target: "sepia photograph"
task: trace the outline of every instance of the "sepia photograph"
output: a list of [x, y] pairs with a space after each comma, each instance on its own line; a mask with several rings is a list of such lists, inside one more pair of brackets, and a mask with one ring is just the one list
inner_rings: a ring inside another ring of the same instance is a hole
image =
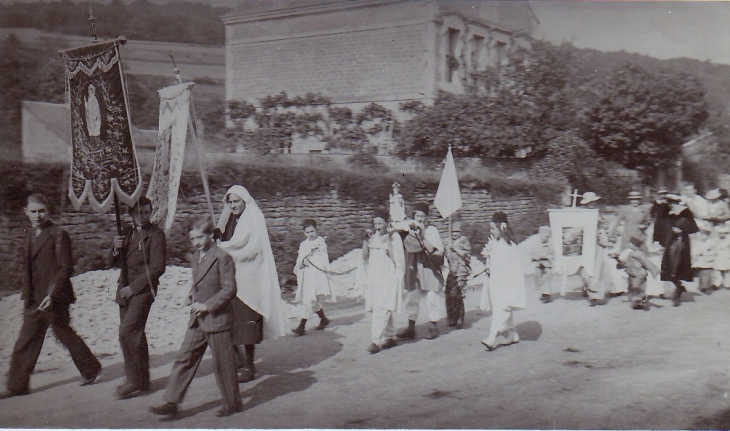
[[474, 0], [0, 0], [0, 288], [0, 429], [626, 429], [730, 429], [730, 1]]

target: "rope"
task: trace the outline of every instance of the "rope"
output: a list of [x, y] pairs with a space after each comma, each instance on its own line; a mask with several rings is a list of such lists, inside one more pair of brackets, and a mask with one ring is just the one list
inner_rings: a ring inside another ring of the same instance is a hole
[[307, 259], [308, 260], [310, 265], [316, 269], [328, 275], [344, 275], [348, 274], [358, 268], [357, 267], [357, 266], [345, 271], [339, 272], [331, 271], [320, 268], [314, 264], [311, 260]]

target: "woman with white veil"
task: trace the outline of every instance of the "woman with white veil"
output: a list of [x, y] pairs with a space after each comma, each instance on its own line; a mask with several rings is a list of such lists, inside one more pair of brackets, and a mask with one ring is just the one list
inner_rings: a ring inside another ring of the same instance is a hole
[[281, 294], [275, 262], [263, 214], [249, 193], [243, 186], [234, 185], [225, 194], [223, 211], [217, 226], [221, 233], [219, 247], [228, 253], [234, 259], [237, 285], [237, 299], [233, 303], [234, 314], [233, 341], [239, 351], [241, 346], [245, 346], [246, 360], [243, 373], [239, 374], [239, 382], [251, 381], [256, 377], [254, 362], [255, 345], [266, 339], [274, 339], [285, 334], [285, 324], [281, 306]]

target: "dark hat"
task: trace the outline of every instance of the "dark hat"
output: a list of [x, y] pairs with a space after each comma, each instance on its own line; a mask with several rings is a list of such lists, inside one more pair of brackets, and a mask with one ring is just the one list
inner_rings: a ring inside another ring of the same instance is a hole
[[502, 212], [503, 211], [500, 211], [493, 213], [492, 220], [495, 224], [506, 223], [508, 223], [508, 219], [506, 213]]
[[305, 229], [310, 226], [314, 227], [316, 230], [317, 226], [316, 221], [312, 219], [304, 219], [302, 223], [302, 229]]
[[376, 208], [378, 209], [375, 209], [373, 214], [373, 218], [381, 218], [386, 221], [390, 220], [389, 219], [389, 211], [385, 209], [381, 208]]
[[414, 214], [416, 211], [420, 211], [427, 215], [429, 214], [429, 207], [428, 203], [424, 202], [417, 202], [414, 206], [413, 210]]
[[682, 197], [679, 195], [672, 193], [668, 193], [665, 197], [668, 201], [675, 202], [680, 202], [682, 201]]

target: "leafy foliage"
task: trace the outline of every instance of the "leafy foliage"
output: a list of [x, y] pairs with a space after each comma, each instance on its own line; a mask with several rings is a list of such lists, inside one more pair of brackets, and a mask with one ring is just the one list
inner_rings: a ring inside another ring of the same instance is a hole
[[319, 94], [310, 93], [292, 98], [283, 92], [259, 99], [260, 109], [245, 101], [229, 101], [228, 106], [228, 115], [235, 128], [228, 133], [244, 143], [244, 147], [253, 153], [264, 154], [290, 151], [294, 139], [313, 137], [327, 143], [327, 148], [347, 151], [354, 153], [367, 153], [371, 151], [369, 136], [375, 135], [383, 131], [387, 122], [392, 121], [393, 112], [373, 102], [356, 115], [347, 107], [332, 106], [330, 99]]
[[599, 155], [630, 168], [643, 168], [650, 177], [657, 169], [675, 162], [681, 154], [682, 144], [687, 137], [696, 132], [708, 116], [703, 87], [696, 79], [686, 74], [663, 70], [650, 73], [634, 65], [625, 65], [614, 70], [603, 83], [596, 85], [595, 102], [584, 113], [584, 135]]
[[461, 95], [441, 93], [431, 108], [412, 103], [401, 105], [404, 110], [417, 116], [406, 122], [399, 137], [402, 145], [401, 155], [441, 155], [448, 145], [452, 145], [456, 153], [465, 156], [494, 157], [520, 157], [530, 153], [540, 153], [547, 145], [546, 134], [548, 128], [569, 128], [572, 124], [571, 104], [566, 103], [565, 90], [570, 78], [569, 61], [569, 50], [563, 46], [558, 47], [536, 41], [532, 49], [516, 47], [509, 53], [506, 63], [497, 69], [489, 68], [471, 71], [465, 80], [467, 94]]

